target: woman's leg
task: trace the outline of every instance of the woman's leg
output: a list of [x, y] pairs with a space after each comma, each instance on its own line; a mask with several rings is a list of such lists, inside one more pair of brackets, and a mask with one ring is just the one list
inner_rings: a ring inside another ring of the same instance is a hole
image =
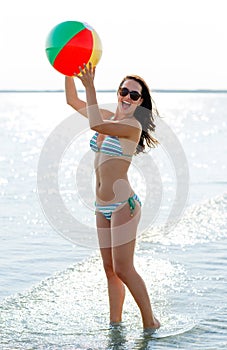
[[110, 312], [110, 322], [113, 323], [121, 322], [122, 318], [122, 314], [123, 304], [125, 296], [125, 288], [123, 283], [120, 279], [115, 273], [113, 269], [112, 254], [111, 243], [111, 239], [110, 222], [101, 213], [97, 212], [96, 217], [97, 229], [100, 247], [101, 257], [102, 255], [103, 264], [107, 279], [108, 285], [108, 289]]
[[111, 225], [112, 245], [112, 257], [114, 270], [116, 274], [129, 289], [137, 304], [141, 312], [144, 328], [159, 328], [160, 324], [158, 320], [156, 320], [153, 314], [148, 293], [144, 281], [135, 269], [133, 261], [136, 238], [136, 232], [140, 217], [140, 207], [137, 202], [133, 217], [130, 216], [129, 208], [127, 204], [115, 211], [112, 215]]

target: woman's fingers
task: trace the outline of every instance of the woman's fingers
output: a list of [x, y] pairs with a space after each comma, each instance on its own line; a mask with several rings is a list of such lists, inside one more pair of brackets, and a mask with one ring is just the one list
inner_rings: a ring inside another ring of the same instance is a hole
[[93, 70], [93, 78], [95, 75], [96, 65], [95, 67], [94, 65]]
[[79, 73], [74, 73], [74, 76], [80, 79], [85, 87], [92, 83], [91, 82], [91, 81], [93, 82], [95, 74], [95, 65], [94, 67], [90, 61], [87, 66], [84, 62], [83, 65], [78, 67], [79, 71]]
[[80, 72], [81, 73], [74, 73], [75, 76], [78, 76], [78, 74], [85, 75], [89, 75], [94, 76], [96, 67], [92, 65], [91, 61], [90, 63], [89, 61], [88, 66], [84, 63], [83, 64], [83, 69], [82, 66], [79, 66], [78, 68]]
[[81, 76], [82, 75], [84, 75], [84, 71], [82, 67], [81, 66], [78, 67], [80, 71]]

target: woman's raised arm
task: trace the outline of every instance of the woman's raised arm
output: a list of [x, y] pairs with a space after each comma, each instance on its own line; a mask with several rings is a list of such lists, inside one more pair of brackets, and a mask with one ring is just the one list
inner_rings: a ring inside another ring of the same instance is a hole
[[66, 76], [65, 79], [65, 89], [66, 101], [68, 105], [69, 105], [81, 114], [86, 117], [87, 117], [86, 102], [80, 99], [78, 96], [77, 90], [75, 84], [74, 79], [75, 78]]

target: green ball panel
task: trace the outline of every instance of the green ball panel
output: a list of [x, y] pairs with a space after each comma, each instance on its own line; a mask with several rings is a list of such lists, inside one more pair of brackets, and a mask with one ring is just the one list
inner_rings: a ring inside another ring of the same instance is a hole
[[59, 24], [52, 29], [47, 38], [46, 43], [46, 52], [49, 62], [53, 65], [56, 58], [59, 53], [69, 40], [78, 33], [85, 28], [86, 28], [84, 24], [80, 22], [72, 21], [68, 21]]

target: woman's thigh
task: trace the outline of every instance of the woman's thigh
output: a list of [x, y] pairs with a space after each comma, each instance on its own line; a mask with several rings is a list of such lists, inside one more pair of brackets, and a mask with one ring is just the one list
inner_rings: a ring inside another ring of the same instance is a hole
[[98, 237], [99, 243], [99, 247], [102, 248], [110, 248], [111, 246], [111, 226], [110, 221], [106, 219], [102, 213], [97, 211], [96, 214], [96, 224]]
[[132, 217], [130, 214], [130, 209], [128, 203], [123, 204], [116, 209], [113, 213], [111, 219], [111, 242], [113, 248], [126, 244], [135, 240], [136, 238], [137, 230], [141, 214], [141, 207], [137, 201], [135, 201], [136, 205]]
[[134, 210], [133, 216], [130, 215], [130, 209], [128, 203], [123, 204], [116, 209], [112, 214], [111, 221], [107, 220], [102, 213], [98, 212], [96, 214], [96, 223], [101, 255], [103, 260], [104, 267], [107, 272], [114, 269], [116, 265], [121, 266], [132, 266], [133, 262], [133, 258], [138, 224], [140, 219], [141, 213], [141, 209], [139, 204], [136, 200], [136, 206]]
[[113, 270], [112, 256], [111, 241], [111, 232], [110, 221], [109, 221], [104, 217], [102, 213], [98, 212], [96, 214], [96, 219], [97, 231], [100, 249], [104, 267], [107, 273]]

